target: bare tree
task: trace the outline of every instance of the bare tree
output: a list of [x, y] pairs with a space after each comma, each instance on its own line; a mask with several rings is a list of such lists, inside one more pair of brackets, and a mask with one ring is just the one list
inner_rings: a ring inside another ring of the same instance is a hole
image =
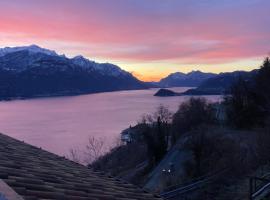
[[68, 158], [69, 159], [77, 163], [83, 164], [81, 157], [81, 154], [79, 150], [75, 148], [71, 148], [69, 151], [69, 155], [67, 156]]
[[87, 143], [86, 148], [84, 154], [85, 152], [85, 157], [84, 162], [88, 164], [89, 164], [95, 161], [100, 157], [106, 152], [105, 141], [105, 139], [100, 137], [101, 138], [89, 137], [88, 140], [88, 145]]
[[161, 123], [167, 123], [165, 124], [171, 123], [173, 114], [172, 113], [168, 108], [169, 107], [163, 106], [165, 105], [160, 104], [157, 109], [156, 112], [155, 111], [153, 115], [154, 121], [158, 121], [158, 119], [159, 119]]
[[83, 148], [71, 148], [67, 157], [71, 160], [77, 163], [88, 165], [96, 160], [103, 155], [108, 151], [116, 146], [119, 146], [120, 144], [121, 143], [117, 140], [116, 139], [115, 144], [112, 145], [114, 146], [108, 147], [110, 146], [106, 145], [106, 139], [102, 137], [96, 137], [92, 136], [88, 138], [87, 145]]
[[151, 114], [147, 114], [143, 115], [139, 121], [138, 120], [138, 124], [152, 124], [157, 122], [158, 121], [158, 117], [162, 124], [163, 123], [171, 123], [173, 115], [173, 114], [168, 108], [168, 107], [161, 104], [156, 108], [156, 110], [155, 112]]
[[172, 112], [165, 106], [161, 104], [152, 115], [144, 115], [141, 120], [138, 124], [141, 128], [143, 137], [143, 139], [147, 147], [147, 151], [150, 165], [152, 166], [158, 163], [162, 158], [165, 154], [167, 150], [169, 141], [170, 125], [170, 124], [172, 120]]
[[141, 119], [137, 121], [137, 124], [146, 124], [144, 125], [149, 124], [150, 124], [154, 122], [153, 116], [150, 114], [146, 114], [142, 115]]

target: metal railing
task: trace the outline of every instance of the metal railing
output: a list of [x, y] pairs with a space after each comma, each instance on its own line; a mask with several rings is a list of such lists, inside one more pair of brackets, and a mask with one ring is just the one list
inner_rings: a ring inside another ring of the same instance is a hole
[[191, 183], [184, 186], [183, 185], [175, 189], [170, 191], [162, 192], [160, 195], [163, 199], [168, 200], [173, 198], [178, 197], [184, 200], [188, 199], [187, 194], [188, 194], [192, 191], [196, 190], [211, 182], [222, 174], [226, 172], [228, 170], [224, 170], [204, 176], [198, 178]]
[[261, 177], [250, 177], [249, 180], [249, 189], [250, 187], [249, 198], [251, 200], [253, 200], [260, 199], [258, 198], [266, 192], [266, 190], [270, 190], [270, 179], [266, 177], [269, 177], [270, 173], [269, 173]]

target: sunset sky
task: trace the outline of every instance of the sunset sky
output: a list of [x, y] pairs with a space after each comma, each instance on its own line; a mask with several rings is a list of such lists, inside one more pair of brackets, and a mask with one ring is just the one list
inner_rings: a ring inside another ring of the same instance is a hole
[[187, 72], [193, 70], [200, 70], [208, 72], [219, 72], [239, 70], [250, 70], [259, 66], [263, 58], [270, 54], [270, 0], [264, 0], [11, 0], [0, 0], [0, 47], [36, 44], [42, 47], [55, 50], [70, 57], [80, 54], [90, 59], [100, 62], [111, 62], [132, 73], [142, 80], [157, 80], [172, 72], [178, 71]]

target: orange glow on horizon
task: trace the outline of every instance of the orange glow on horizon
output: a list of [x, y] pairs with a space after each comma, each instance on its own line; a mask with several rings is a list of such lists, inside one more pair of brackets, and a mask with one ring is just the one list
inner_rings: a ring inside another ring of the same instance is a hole
[[269, 51], [270, 29], [267, 25], [270, 21], [268, 9], [270, 2], [266, 0], [248, 2], [243, 0], [226, 2], [226, 1], [209, 2], [172, 0], [166, 3], [162, 0], [142, 0], [132, 1], [120, 0], [112, 2], [101, 0], [86, 1], [82, 0], [69, 0], [65, 2], [49, 0], [44, 1], [30, 0], [2, 0], [0, 4], [0, 47], [36, 44], [42, 47], [54, 50], [61, 54], [72, 56], [80, 54], [92, 60], [117, 64], [123, 69], [132, 73], [141, 80], [148, 81], [157, 81], [173, 72], [189, 72], [193, 70], [198, 70], [215, 73], [238, 70], [249, 70], [260, 67], [261, 61]]

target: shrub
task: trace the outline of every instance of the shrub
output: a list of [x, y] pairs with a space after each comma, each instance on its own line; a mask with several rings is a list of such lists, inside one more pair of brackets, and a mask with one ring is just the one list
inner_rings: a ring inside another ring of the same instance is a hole
[[99, 158], [91, 164], [90, 163], [89, 167], [95, 170], [102, 171], [106, 172], [115, 176], [117, 176], [127, 171], [128, 170], [133, 169], [138, 165], [143, 162], [147, 160], [146, 147], [144, 144], [138, 143], [130, 143], [132, 144], [118, 146], [118, 147], [114, 148], [109, 152]]
[[[190, 136], [185, 145], [186, 149], [192, 152], [193, 156], [193, 166], [189, 166], [192, 177], [196, 177], [200, 176], [217, 171], [225, 169], [230, 169], [236, 173], [240, 174], [246, 171], [250, 170], [250, 163], [255, 159], [254, 152], [252, 152], [252, 148], [248, 146], [246, 141], [242, 142], [241, 137], [236, 135], [233, 136], [225, 132], [221, 129], [218, 129], [214, 127], [207, 127], [203, 126], [195, 130], [190, 133]], [[240, 169], [240, 172], [236, 171]]]
[[181, 134], [191, 130], [203, 124], [209, 124], [213, 123], [215, 118], [213, 110], [211, 104], [206, 101], [206, 99], [202, 98], [194, 98], [192, 97], [187, 101], [181, 104], [179, 107], [178, 111], [174, 114], [173, 119], [172, 125], [173, 129], [173, 142], [177, 141], [176, 140]]
[[264, 62], [262, 67], [259, 69], [252, 82], [249, 82], [239, 77], [239, 79], [236, 83], [232, 85], [231, 90], [231, 95], [225, 97], [224, 100], [227, 110], [228, 122], [232, 127], [242, 129], [264, 126], [266, 121], [267, 117], [270, 113], [270, 63], [269, 58], [266, 58]]
[[229, 125], [235, 128], [244, 129], [253, 127], [260, 124], [262, 121], [262, 116], [260, 113], [259, 108], [256, 101], [256, 95], [253, 90], [249, 83], [244, 80], [240, 77], [239, 77], [238, 81], [232, 85], [231, 90], [231, 95], [225, 97], [224, 100], [226, 111], [228, 125]]

